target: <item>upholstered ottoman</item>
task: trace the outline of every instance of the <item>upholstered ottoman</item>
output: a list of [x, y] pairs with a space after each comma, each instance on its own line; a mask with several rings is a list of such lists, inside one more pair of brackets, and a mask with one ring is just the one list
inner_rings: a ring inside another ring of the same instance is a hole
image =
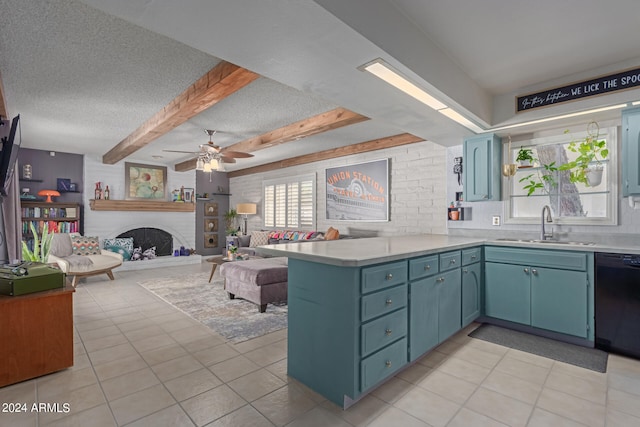
[[273, 258], [260, 258], [241, 261], [227, 262], [220, 267], [220, 273], [225, 281], [225, 289], [228, 293], [231, 300], [237, 296], [258, 305], [261, 313], [265, 312], [268, 303], [281, 302], [287, 301], [287, 290], [288, 270], [286, 257], [275, 257]]

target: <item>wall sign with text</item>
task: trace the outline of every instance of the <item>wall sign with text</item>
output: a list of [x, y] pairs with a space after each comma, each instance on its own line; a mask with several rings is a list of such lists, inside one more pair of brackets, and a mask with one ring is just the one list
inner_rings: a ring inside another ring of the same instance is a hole
[[389, 190], [388, 186], [389, 180], [388, 159], [380, 160], [326, 169], [326, 218], [332, 220], [359, 221], [389, 221]]
[[532, 94], [517, 97], [516, 112], [520, 112], [537, 108], [597, 95], [628, 89], [640, 86], [640, 68], [624, 71], [561, 87], [547, 90]]

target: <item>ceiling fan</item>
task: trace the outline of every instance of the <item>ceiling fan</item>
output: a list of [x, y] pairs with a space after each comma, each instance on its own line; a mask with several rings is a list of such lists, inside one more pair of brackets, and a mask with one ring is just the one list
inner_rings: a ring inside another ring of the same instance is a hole
[[252, 154], [243, 152], [228, 150], [217, 145], [212, 141], [212, 137], [216, 132], [216, 130], [205, 129], [205, 133], [209, 134], [209, 140], [207, 143], [199, 145], [199, 151], [162, 150], [168, 152], [185, 153], [198, 155], [197, 156], [196, 170], [201, 170], [207, 172], [214, 170], [223, 170], [223, 163], [236, 163], [236, 158], [249, 158], [255, 156]]

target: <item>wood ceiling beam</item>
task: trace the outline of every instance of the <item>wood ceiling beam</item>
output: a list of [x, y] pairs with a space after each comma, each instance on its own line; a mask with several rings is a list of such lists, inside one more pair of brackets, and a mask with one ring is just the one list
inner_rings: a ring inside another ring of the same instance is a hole
[[405, 145], [423, 141], [425, 139], [406, 133], [392, 136], [332, 149], [326, 150], [315, 153], [299, 156], [275, 162], [230, 172], [226, 174], [231, 178], [266, 172], [278, 169], [341, 157]]
[[0, 73], [0, 115], [4, 118], [8, 119], [8, 108], [6, 102], [5, 93], [2, 81], [2, 77]]
[[[343, 108], [337, 108], [332, 110], [304, 119], [252, 138], [236, 143], [224, 148], [225, 150], [245, 152], [252, 152], [297, 140], [310, 136], [369, 120], [369, 118]], [[174, 165], [175, 170], [183, 172], [196, 168], [196, 159], [191, 159]]]
[[228, 62], [222, 61], [164, 107], [103, 156], [103, 164], [114, 164], [147, 145], [157, 138], [163, 135], [254, 81], [260, 76], [255, 73]]
[[224, 148], [228, 150], [244, 152], [252, 152], [282, 144], [350, 125], [369, 120], [369, 118], [343, 108], [337, 108], [332, 110], [307, 118], [266, 133], [231, 145]]

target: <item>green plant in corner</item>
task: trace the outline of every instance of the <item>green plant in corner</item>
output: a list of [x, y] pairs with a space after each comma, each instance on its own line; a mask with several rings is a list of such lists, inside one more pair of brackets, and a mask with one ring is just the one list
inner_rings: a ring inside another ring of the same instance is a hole
[[557, 183], [555, 178], [555, 174], [558, 170], [554, 162], [547, 164], [542, 164], [543, 172], [540, 173], [542, 169], [539, 169], [536, 173], [532, 173], [524, 177], [519, 180], [520, 183], [527, 182], [523, 187], [523, 189], [528, 191], [527, 196], [531, 196], [535, 191], [539, 189], [549, 193], [551, 187], [557, 187]]
[[[573, 161], [561, 165], [558, 169], [562, 171], [570, 171], [570, 176], [569, 178], [572, 183], [581, 182], [588, 186], [594, 186], [598, 184], [591, 178], [589, 174], [594, 171], [599, 171], [600, 177], [603, 169], [602, 161], [608, 157], [609, 151], [604, 140], [599, 140], [599, 125], [595, 122], [591, 122], [588, 126], [587, 136], [581, 140], [571, 142], [567, 148], [568, 150], [578, 154], [578, 157]], [[566, 129], [565, 134], [570, 133]]]
[[30, 224], [30, 230], [34, 239], [33, 246], [33, 250], [30, 249], [25, 241], [22, 241], [22, 261], [32, 261], [46, 263], [49, 255], [51, 242], [54, 233], [49, 233], [47, 223], [45, 223], [43, 227], [42, 236], [39, 236], [32, 221]]

